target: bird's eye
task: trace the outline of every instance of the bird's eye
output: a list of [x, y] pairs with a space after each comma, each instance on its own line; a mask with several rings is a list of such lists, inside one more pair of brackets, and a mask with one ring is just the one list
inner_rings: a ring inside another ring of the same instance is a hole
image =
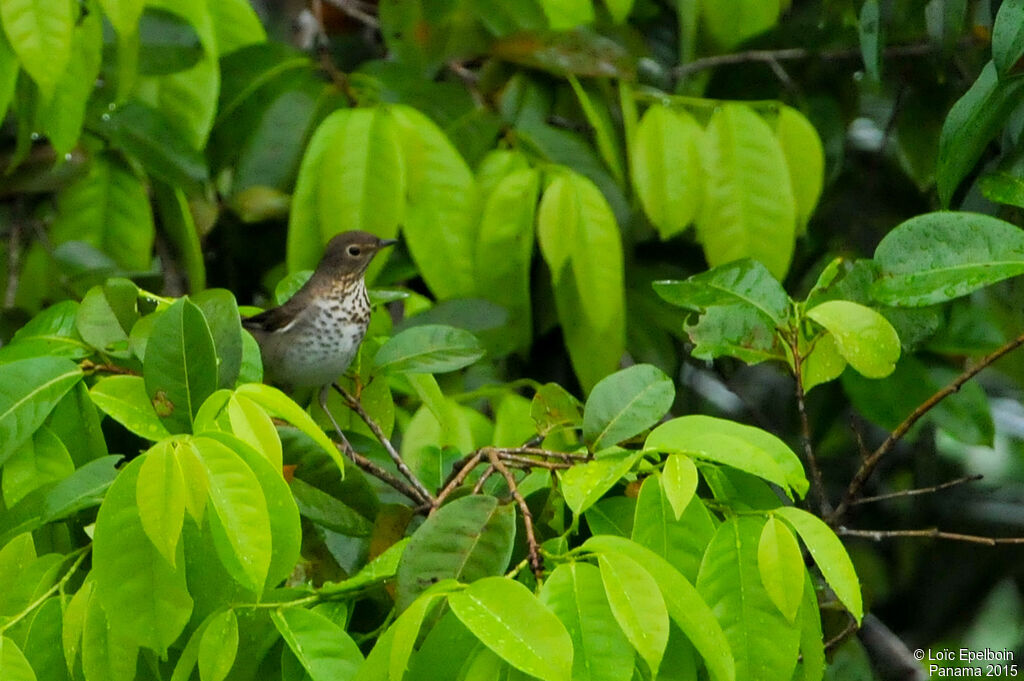
[[352, 256], [359, 256], [361, 253], [361, 249], [357, 246], [349, 246], [347, 250], [348, 254]]

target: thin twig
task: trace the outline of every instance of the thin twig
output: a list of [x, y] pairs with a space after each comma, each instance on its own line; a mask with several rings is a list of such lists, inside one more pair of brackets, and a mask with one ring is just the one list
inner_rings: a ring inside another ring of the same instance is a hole
[[549, 470], [562, 470], [571, 468], [574, 464], [563, 462], [555, 462], [541, 461], [508, 453], [499, 452], [496, 453], [503, 461], [521, 464], [527, 467], [537, 467]]
[[483, 486], [489, 478], [496, 470], [493, 465], [489, 465], [485, 470], [479, 479], [473, 487], [472, 494], [479, 494], [482, 490]]
[[836, 533], [843, 536], [857, 537], [879, 541], [894, 538], [928, 538], [941, 539], [993, 546], [1004, 544], [1024, 544], [1024, 537], [1016, 537], [996, 538], [940, 531], [936, 528], [930, 528], [915, 530], [860, 530], [838, 527]]
[[458, 471], [444, 486], [430, 505], [432, 512], [441, 506], [444, 500], [456, 489], [464, 483], [466, 479], [475, 467], [479, 464], [484, 454], [480, 451], [474, 452], [474, 454], [467, 458]]
[[332, 387], [340, 394], [350, 408], [361, 418], [385, 449], [400, 472], [416, 490], [423, 503], [433, 503], [434, 497], [408, 466], [378, 423], [366, 412], [359, 400], [338, 384], [334, 383]]
[[806, 403], [802, 372], [803, 357], [801, 355], [799, 345], [799, 332], [793, 332], [790, 341], [790, 348], [792, 353], [796, 395], [798, 410], [801, 422], [801, 436], [805, 457], [811, 472], [813, 488], [818, 498], [822, 515], [828, 515], [831, 511], [831, 506], [826, 493], [820, 468], [813, 449], [810, 425], [806, 409]]
[[560, 459], [567, 462], [574, 461], [582, 462], [591, 460], [593, 455], [563, 452], [534, 447], [523, 446], [511, 448], [507, 447], [496, 447], [492, 449], [497, 452], [502, 454], [525, 455], [537, 456], [554, 459]]
[[983, 475], [978, 474], [959, 478], [929, 487], [917, 488], [857, 499], [852, 501], [850, 505], [859, 505], [897, 498], [928, 494], [959, 485], [983, 479]]
[[[803, 48], [788, 48], [773, 50], [750, 50], [742, 52], [710, 56], [680, 65], [673, 69], [673, 76], [680, 78], [702, 71], [720, 66], [759, 62], [767, 63], [807, 59], [830, 61], [849, 59], [859, 59], [862, 54], [860, 47], [833, 50], [815, 51]], [[884, 52], [884, 57], [923, 56], [934, 53], [937, 49], [930, 43], [888, 47]]]
[[501, 460], [496, 451], [488, 450], [487, 454], [492, 466], [505, 478], [513, 497], [520, 509], [523, 519], [526, 536], [529, 561], [538, 583], [542, 582], [543, 572], [543, 564], [539, 552], [539, 548], [534, 531], [532, 514], [524, 498], [520, 492], [514, 477]]
[[79, 368], [86, 373], [94, 373], [99, 372], [120, 375], [141, 375], [137, 371], [124, 367], [108, 363], [96, 363], [88, 359], [84, 359], [79, 362]]
[[1023, 333], [980, 360], [958, 376], [950, 383], [930, 397], [913, 411], [885, 440], [872, 454], [865, 459], [851, 481], [842, 501], [829, 517], [829, 522], [834, 526], [843, 518], [850, 505], [858, 496], [863, 486], [881, 460], [910, 429], [922, 417], [944, 399], [957, 391], [968, 381], [997, 360], [1024, 344]]
[[824, 649], [827, 653], [844, 641], [857, 630], [857, 621], [851, 616], [849, 616], [847, 626], [838, 634], [834, 636], [824, 643]]

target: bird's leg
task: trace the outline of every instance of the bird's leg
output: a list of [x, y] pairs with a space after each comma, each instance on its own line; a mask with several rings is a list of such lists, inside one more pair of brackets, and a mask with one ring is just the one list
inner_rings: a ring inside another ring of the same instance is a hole
[[332, 424], [336, 432], [348, 451], [352, 449], [351, 445], [347, 439], [332, 413], [328, 410], [327, 400], [332, 384], [329, 384], [322, 387], [319, 392], [318, 399], [320, 406]]

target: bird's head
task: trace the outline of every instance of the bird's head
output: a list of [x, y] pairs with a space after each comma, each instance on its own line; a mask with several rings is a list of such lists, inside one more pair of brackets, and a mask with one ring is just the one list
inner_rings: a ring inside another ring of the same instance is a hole
[[397, 243], [395, 239], [382, 239], [373, 234], [363, 231], [347, 231], [337, 235], [329, 241], [318, 269], [326, 269], [336, 276], [348, 274], [362, 274], [368, 267], [375, 254], [384, 248]]

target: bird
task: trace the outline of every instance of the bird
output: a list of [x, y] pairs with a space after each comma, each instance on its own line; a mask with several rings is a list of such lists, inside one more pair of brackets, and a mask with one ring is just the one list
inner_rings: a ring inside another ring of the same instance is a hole
[[394, 239], [383, 239], [364, 231], [347, 231], [334, 236], [328, 243], [323, 256], [309, 280], [283, 304], [242, 320], [243, 327], [251, 333], [259, 345], [263, 362], [265, 380], [287, 390], [306, 387], [319, 387], [321, 404], [325, 402], [328, 388], [349, 368], [366, 333], [370, 317], [370, 306], [365, 285], [364, 275], [374, 256], [383, 249], [398, 242]]

